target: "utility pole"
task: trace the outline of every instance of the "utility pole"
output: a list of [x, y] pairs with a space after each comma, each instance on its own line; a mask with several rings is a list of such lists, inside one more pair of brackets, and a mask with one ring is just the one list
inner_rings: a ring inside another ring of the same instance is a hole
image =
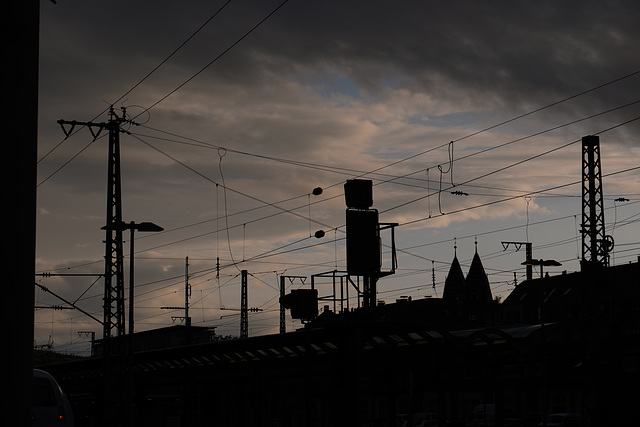
[[[66, 137], [70, 136], [77, 125], [86, 126], [96, 141], [105, 128], [108, 132], [108, 168], [106, 224], [103, 228], [106, 232], [105, 243], [105, 256], [103, 312], [103, 367], [104, 395], [102, 405], [104, 425], [116, 425], [125, 423], [127, 398], [123, 393], [125, 380], [124, 373], [126, 368], [124, 335], [125, 331], [125, 300], [123, 254], [123, 230], [121, 186], [120, 141], [121, 126], [125, 123], [136, 124], [127, 118], [125, 107], [120, 117], [111, 106], [109, 113], [109, 120], [105, 123], [83, 122], [62, 120], [58, 121]], [[121, 337], [117, 351], [111, 338], [115, 336]]]
[[109, 339], [114, 331], [117, 336], [124, 335], [125, 331], [124, 281], [123, 254], [123, 245], [122, 228], [118, 226], [123, 223], [122, 215], [121, 192], [120, 137], [120, 126], [122, 122], [111, 107], [110, 114], [110, 119], [106, 126], [109, 131], [109, 148], [106, 226], [105, 279], [103, 339]]
[[[254, 312], [258, 312], [263, 310], [256, 308], [248, 308], [248, 274], [247, 270], [241, 270], [241, 296], [240, 319], [240, 338], [248, 338], [248, 315], [249, 311]], [[237, 311], [237, 309], [232, 309], [221, 307], [221, 310], [228, 310]], [[222, 318], [227, 316], [221, 316]]]
[[248, 276], [247, 270], [241, 270], [241, 311], [240, 334], [240, 338], [248, 338], [248, 284], [247, 276]]
[[285, 277], [280, 275], [280, 297], [279, 302], [280, 300], [279, 321], [279, 334], [286, 334], [286, 327], [285, 308], [282, 302], [285, 296]]
[[184, 316], [172, 316], [171, 318], [174, 323], [176, 319], [180, 320], [184, 322], [186, 326], [191, 326], [191, 319], [189, 315], [189, 299], [191, 296], [191, 287], [189, 283], [188, 262], [188, 257], [186, 257], [185, 262], [185, 300], [184, 307], [174, 306], [164, 306], [160, 309], [173, 310], [184, 310]]
[[191, 287], [189, 283], [189, 275], [188, 270], [189, 266], [188, 257], [186, 257], [185, 260], [185, 301], [184, 306], [185, 326], [191, 326], [191, 319], [189, 315], [189, 299], [191, 295]]
[[113, 336], [125, 335], [124, 277], [123, 258], [123, 232], [121, 184], [120, 141], [121, 126], [123, 123], [136, 124], [126, 118], [126, 109], [122, 107], [122, 116], [118, 116], [112, 106], [109, 111], [109, 121], [99, 123], [58, 120], [66, 137], [70, 136], [77, 125], [88, 127], [95, 141], [105, 128], [108, 132], [108, 171], [107, 194], [106, 224], [103, 228], [106, 232], [105, 270], [104, 277], [105, 281], [104, 300], [103, 340], [107, 340]]

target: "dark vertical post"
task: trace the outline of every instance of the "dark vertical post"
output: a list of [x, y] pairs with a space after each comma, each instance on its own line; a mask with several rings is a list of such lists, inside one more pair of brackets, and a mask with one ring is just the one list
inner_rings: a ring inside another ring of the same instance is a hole
[[[123, 232], [124, 226], [122, 218], [121, 192], [120, 151], [120, 120], [111, 108], [110, 113], [110, 118], [107, 124], [109, 144], [107, 195], [105, 254], [105, 269], [103, 341], [103, 369], [104, 395], [102, 400], [104, 425], [111, 425], [124, 422], [124, 396], [121, 392], [124, 386], [125, 355], [124, 288], [123, 253]], [[117, 348], [113, 340], [114, 335], [118, 337]]]
[[519, 248], [524, 244], [526, 248], [526, 259], [523, 265], [526, 265], [526, 277], [528, 281], [532, 280], [533, 272], [533, 265], [532, 246], [532, 242], [502, 242], [503, 248], [506, 250], [509, 245], [513, 244], [518, 252]]
[[583, 143], [585, 144], [587, 151], [587, 163], [586, 167], [588, 172], [587, 176], [588, 208], [589, 223], [591, 226], [589, 230], [590, 252], [592, 261], [596, 261], [598, 252], [597, 245], [597, 230], [596, 223], [597, 219], [596, 214], [596, 183], [594, 165], [595, 156], [594, 155], [594, 149], [596, 140], [583, 138]]
[[6, 339], [11, 351], [5, 351], [7, 358], [6, 363], [8, 380], [6, 402], [8, 410], [3, 413], [3, 425], [31, 426], [31, 383], [33, 363], [34, 293], [36, 222], [36, 182], [38, 111], [39, 0], [25, 0], [5, 4], [4, 17], [5, 23], [16, 23], [6, 26], [10, 39], [3, 44], [5, 57], [11, 62], [2, 67], [2, 91], [4, 99], [12, 101], [3, 110], [3, 118], [21, 130], [13, 140], [4, 145], [4, 168], [6, 177], [11, 176], [11, 182], [3, 187], [4, 212], [20, 224], [8, 237], [11, 242], [3, 245], [3, 260], [11, 260], [12, 267], [5, 269], [7, 287], [4, 287], [6, 300], [11, 302], [7, 319], [12, 319], [12, 326], [5, 329], [8, 334]]
[[285, 310], [285, 308], [282, 302], [284, 297], [285, 297], [285, 276], [280, 276], [280, 319], [279, 317], [280, 322], [279, 333], [282, 334], [286, 333]]
[[373, 275], [365, 275], [363, 278], [364, 285], [363, 286], [363, 308], [372, 308], [376, 306], [377, 292], [377, 276]]
[[242, 280], [241, 288], [241, 317], [240, 334], [240, 338], [248, 338], [248, 295], [247, 270], [242, 270], [241, 273]]
[[189, 267], [188, 257], [185, 258], [185, 326], [191, 326], [191, 319], [189, 315], [189, 304], [190, 290], [191, 288], [189, 282], [189, 275], [188, 271]]
[[590, 136], [582, 137], [582, 204], [583, 208], [582, 215], [582, 262], [592, 265], [608, 265], [607, 254], [605, 248], [605, 231], [600, 152], [599, 136]]
[[121, 194], [120, 147], [120, 121], [111, 108], [108, 126], [109, 136], [109, 151], [108, 168], [106, 228], [105, 277], [103, 338], [106, 342], [113, 335], [121, 336], [125, 334], [124, 317], [124, 287], [123, 264], [122, 235], [123, 230], [122, 217]]
[[[135, 276], [134, 271], [134, 235], [135, 225], [133, 221], [130, 224], [130, 253], [129, 284], [129, 325], [128, 330], [130, 337], [130, 344], [132, 343], [134, 330], [134, 280]], [[129, 349], [132, 351], [132, 348]]]
[[[125, 401], [127, 406], [125, 409], [128, 421], [124, 424], [132, 427], [136, 425], [135, 421], [136, 417], [135, 408], [135, 394], [134, 369], [134, 285], [135, 281], [134, 264], [134, 241], [135, 223], [131, 220], [130, 227], [130, 272], [129, 283], [129, 317], [128, 340], [127, 365], [124, 371], [126, 375], [123, 382], [127, 382], [126, 386], [128, 395]], [[119, 338], [124, 340], [124, 336]]]
[[[532, 259], [532, 243], [528, 242], [526, 244], [525, 242], [526, 248], [526, 261], [531, 261]], [[532, 280], [533, 276], [533, 267], [530, 263], [526, 265], [526, 275], [528, 281]]]

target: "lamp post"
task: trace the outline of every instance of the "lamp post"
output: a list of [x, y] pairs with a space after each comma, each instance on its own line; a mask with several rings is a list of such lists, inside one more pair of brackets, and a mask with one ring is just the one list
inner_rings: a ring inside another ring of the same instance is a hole
[[136, 223], [132, 221], [129, 224], [122, 223], [122, 230], [130, 229], [130, 266], [129, 289], [129, 308], [128, 351], [128, 361], [127, 365], [129, 370], [127, 378], [128, 382], [128, 405], [128, 426], [136, 426], [136, 419], [137, 415], [135, 409], [135, 394], [133, 372], [133, 357], [134, 351], [133, 347], [134, 319], [134, 231], [149, 232], [158, 232], [163, 231], [163, 228], [151, 222], [146, 222]]
[[[120, 347], [121, 355], [124, 355], [126, 344], [128, 344], [128, 364], [119, 367], [120, 383], [124, 386], [127, 391], [122, 394], [120, 400], [120, 405], [124, 408], [128, 406], [128, 412], [122, 414], [126, 417], [128, 416], [127, 425], [135, 426], [134, 395], [133, 366], [133, 342], [134, 320], [134, 230], [145, 232], [159, 232], [165, 230], [161, 227], [151, 222], [146, 222], [136, 223], [132, 221], [128, 224], [122, 221], [114, 223], [101, 228], [105, 230], [111, 229], [121, 231], [130, 230], [130, 267], [129, 300], [129, 323], [128, 340], [121, 336]], [[122, 327], [123, 335], [125, 327], [123, 313]], [[106, 340], [104, 341], [106, 355], [106, 347], [111, 344]], [[118, 292], [125, 293], [123, 289]], [[122, 257], [121, 252], [118, 256]], [[125, 386], [125, 377], [127, 383]]]
[[[548, 413], [548, 388], [547, 390], [548, 368], [546, 358], [547, 345], [546, 342], [543, 351], [542, 367], [544, 382], [544, 395], [543, 404], [544, 414]], [[561, 266], [562, 264], [556, 260], [530, 259], [520, 264], [529, 266], [538, 265], [540, 266], [540, 279], [544, 278], [543, 272], [544, 266]], [[541, 282], [539, 296], [540, 300], [538, 310], [538, 315], [541, 329], [545, 324], [545, 317], [544, 306], [545, 302], [543, 292], [543, 285], [549, 286], [548, 281]], [[546, 426], [546, 417], [544, 423]]]
[[134, 331], [134, 231], [149, 232], [159, 232], [164, 230], [163, 228], [151, 222], [146, 222], [136, 223], [132, 221], [128, 224], [123, 224], [123, 229], [130, 229], [130, 267], [129, 290], [129, 335], [133, 335]]

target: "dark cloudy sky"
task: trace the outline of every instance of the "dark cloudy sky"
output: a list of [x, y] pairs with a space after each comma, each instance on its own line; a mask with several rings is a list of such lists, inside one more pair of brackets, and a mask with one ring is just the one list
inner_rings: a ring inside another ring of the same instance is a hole
[[[136, 237], [136, 331], [165, 326], [182, 313], [159, 308], [183, 305], [185, 257], [189, 257], [193, 324], [217, 327], [220, 334], [239, 334], [237, 311], [240, 304], [240, 269], [249, 270], [249, 305], [264, 310], [250, 316], [250, 335], [278, 332], [278, 285], [281, 274], [307, 276], [345, 268], [343, 183], [358, 176], [374, 181], [374, 202], [382, 222], [397, 222], [398, 272], [380, 281], [378, 299], [391, 302], [403, 295], [439, 297], [455, 248], [465, 271], [477, 247], [496, 296], [506, 296], [524, 276], [524, 249], [503, 251], [501, 241], [531, 241], [535, 258], [556, 259], [564, 264], [551, 274], [579, 270], [581, 203], [581, 137], [600, 134], [607, 230], [616, 240], [612, 263], [636, 261], [640, 247], [638, 220], [640, 196], [640, 61], [638, 56], [640, 5], [634, 1], [484, 1], [229, 1], [61, 1], [41, 3], [41, 26], [37, 254], [37, 272], [100, 273], [103, 269], [106, 198], [107, 141], [79, 128], [67, 141], [56, 120], [106, 121], [108, 107], [123, 108], [138, 123], [121, 136], [124, 221], [154, 221], [166, 231]], [[50, 335], [57, 349], [82, 352], [89, 348], [76, 332], [92, 330], [101, 335], [101, 326], [75, 311], [39, 309], [36, 313], [36, 344], [46, 344]], [[102, 283], [91, 278], [37, 277], [39, 282], [100, 318]], [[38, 305], [60, 303], [39, 290], [36, 295]], [[311, 237], [316, 230], [326, 231], [323, 240]], [[316, 186], [325, 189], [319, 197], [310, 194]], [[432, 288], [432, 266], [435, 270], [436, 288]], [[301, 325], [289, 321], [289, 331]], [[216, 258], [223, 268], [216, 275]]]

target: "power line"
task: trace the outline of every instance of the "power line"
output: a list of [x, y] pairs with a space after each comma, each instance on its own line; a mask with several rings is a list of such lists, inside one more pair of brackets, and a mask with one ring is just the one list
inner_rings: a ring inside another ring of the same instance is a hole
[[[601, 112], [585, 117], [560, 125], [519, 138], [506, 142], [502, 144], [472, 153], [457, 159], [450, 158], [451, 165], [449, 169], [452, 169], [453, 162], [468, 158], [495, 149], [528, 139], [560, 128], [586, 120], [633, 105], [640, 103], [640, 101], [635, 101], [630, 103], [629, 103]], [[235, 150], [233, 150], [234, 152], [245, 155], [276, 161], [308, 167], [322, 167], [323, 170], [330, 170], [328, 166], [293, 161], [288, 159], [282, 159], [254, 154]], [[411, 175], [418, 172], [413, 172], [402, 176], [395, 176], [389, 179], [382, 182], [392, 182]], [[220, 149], [222, 147], [200, 141], [197, 142], [202, 146]], [[541, 154], [538, 157], [550, 153], [555, 150], [551, 150]], [[467, 181], [459, 185], [465, 185], [470, 183], [472, 181]], [[491, 174], [499, 172], [505, 169], [501, 169], [490, 173]], [[476, 180], [489, 175], [489, 174], [473, 179]], [[532, 157], [533, 158], [526, 159], [522, 162], [531, 160], [537, 157]], [[341, 168], [337, 168], [334, 170], [346, 170]], [[441, 188], [437, 194], [441, 194], [442, 190]], [[556, 148], [559, 149], [564, 148], [564, 146]], [[322, 201], [326, 201], [330, 199], [325, 199]], [[517, 163], [509, 167], [517, 165]], [[451, 148], [451, 143], [448, 144]], [[569, 143], [565, 146], [571, 145]], [[341, 197], [338, 195], [334, 197]], [[362, 171], [356, 171], [359, 173]], [[427, 197], [431, 195], [430, 193]], [[326, 188], [332, 187], [330, 186]]]
[[[576, 181], [558, 185], [544, 189], [531, 191], [520, 195], [507, 197], [502, 199], [480, 204], [469, 207], [458, 209], [446, 214], [448, 215], [463, 212], [504, 202], [524, 197], [524, 196], [537, 194], [552, 190], [580, 184], [583, 181]], [[603, 174], [603, 177], [611, 176], [640, 169], [640, 166], [606, 174]], [[433, 218], [421, 218], [414, 220], [408, 221], [400, 224], [399, 227], [413, 224]]]
[[[534, 134], [504, 143], [497, 146], [476, 152], [463, 157], [466, 158], [485, 152], [489, 150], [504, 146], [536, 136], [548, 131], [557, 129], [561, 127], [591, 118], [622, 108], [638, 103], [640, 101], [636, 101], [616, 108], [612, 109], [583, 118], [571, 122], [563, 125], [557, 126], [547, 130], [534, 133]], [[545, 155], [558, 150], [575, 143], [575, 141], [545, 152], [535, 156], [530, 157], [521, 161], [486, 174], [464, 182], [457, 185], [466, 185], [474, 181], [517, 165]], [[144, 143], [167, 156], [173, 160], [186, 167], [195, 173], [207, 179], [204, 175], [157, 148], [139, 138]], [[431, 194], [406, 203], [407, 204], [420, 200], [425, 197], [429, 197]], [[621, 125], [617, 125], [601, 132], [605, 132]], [[242, 152], [237, 152], [246, 155], [251, 155], [250, 153]], [[399, 205], [388, 210], [391, 210], [405, 205]], [[268, 206], [274, 206], [274, 204], [267, 203]], [[330, 227], [325, 224], [320, 224], [326, 227]], [[624, 124], [628, 123], [636, 119], [623, 123]], [[215, 148], [221, 148], [216, 146], [211, 146]], [[275, 160], [275, 158], [270, 158], [271, 160]], [[398, 179], [396, 176], [392, 179]], [[258, 156], [260, 157], [267, 158], [264, 156]], [[288, 210], [286, 211], [290, 212], [293, 210]], [[456, 160], [461, 160], [461, 158]]]
[[[581, 141], [582, 140], [575, 140], [568, 143], [566, 143], [554, 148], [532, 156], [486, 173], [458, 184], [456, 186], [461, 186], [495, 174], [549, 154], [558, 151]], [[380, 211], [383, 213], [406, 206], [431, 196], [431, 193], [417, 198], [395, 206], [384, 211]], [[599, 135], [628, 124], [640, 119], [640, 116], [634, 118], [595, 133], [593, 135]], [[453, 185], [443, 191], [447, 191], [453, 188]], [[538, 192], [532, 192], [528, 194], [535, 194]], [[561, 188], [564, 186], [559, 186], [556, 188]], [[512, 199], [517, 197], [512, 197]]]
[[[290, 249], [282, 251], [287, 247], [308, 239], [306, 238], [286, 244], [278, 248], [274, 248], [263, 253], [255, 256], [246, 260], [248, 262], [254, 262], [266, 258], [302, 250], [325, 244], [328, 244], [326, 242], [318, 243], [297, 248]], [[521, 194], [486, 203], [457, 210], [450, 213], [460, 213], [465, 211], [499, 203], [523, 197], [524, 195], [539, 194], [563, 187], [579, 184], [579, 180], [575, 182], [569, 183], [541, 190]], [[627, 172], [638, 169], [639, 168], [630, 168], [625, 170], [610, 173], [605, 175], [605, 177]], [[407, 225], [427, 219], [423, 218], [421, 219], [408, 222], [400, 225]], [[535, 223], [538, 224], [547, 222], [557, 219], [553, 219]], [[403, 249], [399, 249], [400, 252], [408, 253], [408, 251]], [[147, 249], [148, 250], [157, 249], [158, 247]], [[213, 271], [213, 268], [212, 268], [204, 271]], [[509, 227], [512, 228], [519, 228], [520, 226], [515, 227]], [[507, 229], [501, 229], [500, 231], [504, 231]], [[167, 246], [168, 244], [161, 246]], [[432, 242], [431, 244], [437, 243]], [[495, 230], [491, 232], [496, 232]]]
[[[255, 25], [239, 39], [228, 47], [220, 54], [188, 79], [146, 109], [146, 113], [179, 90], [204, 71], [216, 62], [247, 37], [289, 1], [285, 0], [269, 14]], [[172, 57], [179, 51], [225, 8], [229, 4], [231, 0], [229, 0], [211, 16], [190, 36], [181, 44], [166, 58], [162, 61], [133, 86], [117, 99], [116, 103], [120, 101], [135, 89], [153, 74]], [[61, 146], [64, 141], [70, 136], [74, 135], [81, 129], [77, 129], [73, 134], [69, 135], [61, 141], [42, 157], [37, 162], [38, 164]], [[39, 186], [61, 170], [80, 154], [85, 150], [83, 149], [66, 162], [57, 170], [38, 185]], [[95, 120], [109, 110], [109, 106], [94, 117], [91, 121]]]
[[[472, 206], [456, 210], [448, 213], [447, 215], [463, 212], [520, 198], [529, 195], [540, 194], [561, 188], [579, 184], [582, 181], [575, 181], [540, 190], [532, 191], [508, 197], [493, 201]], [[311, 248], [327, 244], [327, 241], [292, 249], [282, 250], [288, 247], [309, 239], [309, 237], [304, 238], [269, 250], [245, 260], [247, 262], [254, 262], [266, 258]], [[628, 172], [639, 169], [640, 167], [635, 167], [619, 171], [608, 173], [603, 176], [606, 177]], [[151, 250], [177, 243], [180, 243], [190, 239], [183, 239], [179, 241], [165, 244], [146, 249], [145, 251]], [[409, 225], [429, 219], [430, 218], [422, 218], [399, 224], [403, 226]], [[558, 218], [531, 224], [532, 225], [539, 224], [555, 220]], [[406, 252], [406, 250], [398, 249], [399, 252]], [[508, 228], [519, 228], [521, 225]], [[486, 232], [474, 235], [488, 234]], [[508, 229], [501, 229], [500, 231], [504, 231]], [[615, 128], [615, 126], [607, 130]], [[213, 268], [208, 270], [213, 271]]]
[[[177, 53], [188, 43], [205, 27], [217, 16], [221, 13], [224, 8], [232, 1], [228, 0], [219, 8], [196, 30], [183, 42], [178, 46], [163, 60], [140, 80], [134, 85], [115, 101], [112, 105], [118, 103], [139, 86], [152, 75], [167, 62]], [[148, 111], [149, 109], [144, 110]]]
[[[128, 90], [114, 102], [111, 105], [118, 103], [139, 86], [152, 75], [180, 50], [204, 28], [208, 24], [232, 1], [229, 0], [212, 15], [194, 32], [169, 55]], [[71, 135], [67, 135], [67, 138], [62, 140], [41, 158], [36, 162], [39, 163], [52, 153]], [[107, 107], [91, 120], [95, 120], [108, 111], [109, 107]], [[65, 166], [81, 153], [83, 149], [58, 169], [61, 169]], [[49, 177], [37, 185], [43, 184]]]
[[285, 0], [281, 3], [267, 15], [250, 29], [243, 35], [207, 64], [194, 74], [174, 89], [162, 97], [157, 101], [147, 108], [147, 112], [152, 109], [178, 91], [215, 63], [219, 60], [251, 34], [288, 2], [288, 0]]
[[[145, 128], [189, 141], [196, 147], [214, 149], [221, 149], [238, 154], [313, 169], [343, 174], [352, 177], [355, 173], [358, 177], [377, 175], [388, 179], [385, 183], [392, 182], [422, 172], [425, 168], [401, 176], [379, 173], [378, 171], [398, 163], [394, 162], [373, 170], [366, 171], [336, 166], [332, 166], [264, 155], [240, 150], [230, 149], [224, 147], [154, 128], [143, 126]], [[625, 104], [596, 113], [559, 125], [518, 138], [456, 158], [450, 158], [452, 163], [478, 155], [519, 142], [581, 122], [638, 104], [640, 100], [636, 100]], [[400, 161], [408, 160], [446, 146], [452, 146], [450, 142], [408, 157]], [[141, 135], [137, 132], [137, 135], [157, 139], [162, 139], [151, 135]], [[177, 140], [163, 139], [170, 142], [183, 143]], [[518, 119], [518, 117], [502, 122], [506, 123]], [[485, 129], [492, 129], [501, 125], [497, 124]], [[468, 137], [462, 137], [452, 142], [463, 140]], [[482, 130], [469, 135], [473, 136], [482, 132]], [[330, 188], [341, 183], [326, 186], [326, 188]], [[544, 110], [545, 106], [533, 111]], [[527, 116], [532, 113], [527, 113], [519, 117]], [[432, 165], [429, 169], [439, 165]], [[555, 105], [561, 101], [549, 105]]]
[[291, 209], [282, 208], [276, 204], [262, 200], [247, 193], [229, 187], [223, 184], [221, 184], [212, 179], [171, 155], [150, 144], [137, 136], [133, 135], [133, 137], [137, 139], [144, 144], [160, 153], [199, 176], [216, 185], [252, 200], [256, 201], [264, 205], [269, 206], [281, 211], [283, 213], [288, 213], [298, 217], [307, 221], [311, 221], [324, 227], [331, 228], [331, 226], [310, 218], [298, 213]]
[[615, 79], [559, 100], [506, 120], [482, 129], [447, 143], [442, 144], [438, 146], [415, 154], [370, 171], [369, 173], [377, 172], [381, 170], [412, 159], [447, 146], [452, 143], [458, 142], [510, 123], [563, 103], [581, 96], [634, 76], [640, 73], [640, 69], [624, 76]]

